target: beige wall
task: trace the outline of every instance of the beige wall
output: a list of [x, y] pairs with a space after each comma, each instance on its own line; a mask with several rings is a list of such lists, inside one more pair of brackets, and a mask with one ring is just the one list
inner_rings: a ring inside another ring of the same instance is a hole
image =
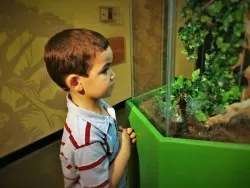
[[[113, 65], [113, 68], [116, 73], [116, 86], [111, 97], [105, 100], [112, 105], [114, 105], [132, 96], [131, 95], [131, 72], [130, 49], [130, 0], [108, 0], [104, 1], [94, 0], [87, 0], [83, 1], [79, 0], [60, 0], [62, 1], [52, 0], [35, 1], [33, 0], [12, 0], [1, 3], [0, 14], [1, 18], [0, 43], [1, 62], [0, 67], [0, 131], [0, 156], [3, 156], [48, 135], [62, 128], [66, 114], [65, 97], [65, 93], [51, 82], [44, 67], [43, 56], [43, 48], [46, 41], [54, 34], [62, 29], [76, 27], [83, 27], [99, 31], [107, 37], [124, 36], [126, 41], [126, 58], [124, 63]], [[115, 6], [119, 12], [119, 18], [117, 22], [112, 24], [99, 22], [99, 5]]]

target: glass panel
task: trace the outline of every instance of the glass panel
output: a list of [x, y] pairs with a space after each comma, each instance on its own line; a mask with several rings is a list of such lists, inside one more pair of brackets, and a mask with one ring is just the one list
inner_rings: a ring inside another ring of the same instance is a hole
[[133, 66], [134, 86], [133, 84], [134, 92], [134, 97], [158, 87], [162, 86], [162, 66], [163, 62], [162, 55], [163, 48], [164, 28], [165, 23], [164, 18], [164, 0], [138, 0], [132, 1], [133, 21]]
[[[162, 75], [165, 75], [166, 84], [140, 96], [135, 98], [134, 101], [140, 109], [160, 132], [165, 136], [205, 140], [242, 143], [250, 143], [250, 69], [249, 65], [250, 39], [250, 4], [243, 1], [234, 0], [228, 1], [215, 1], [211, 0], [203, 1], [194, 1], [190, 0], [184, 1], [170, 1], [164, 1], [167, 5], [165, 9], [165, 15], [164, 36], [167, 36], [167, 44], [164, 44], [163, 57]], [[172, 10], [176, 10], [173, 18]], [[171, 25], [171, 18], [175, 22]], [[170, 34], [173, 30], [173, 36]], [[173, 53], [170, 51], [174, 49]]]

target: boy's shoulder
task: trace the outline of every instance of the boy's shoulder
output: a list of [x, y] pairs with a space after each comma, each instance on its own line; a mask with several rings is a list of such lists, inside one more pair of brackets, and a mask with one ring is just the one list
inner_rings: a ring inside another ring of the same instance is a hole
[[112, 124], [114, 120], [115, 118], [116, 120], [115, 114], [115, 110], [102, 99], [98, 100], [106, 110], [107, 110], [110, 115], [110, 116], [99, 115], [93, 112], [77, 106], [70, 100], [68, 96], [67, 97], [67, 103], [68, 111], [66, 120], [65, 129], [63, 139], [71, 139], [71, 141], [77, 149], [80, 146], [99, 141], [102, 142], [105, 138], [108, 132], [110, 122]]
[[77, 115], [71, 115], [69, 116], [68, 116], [65, 122], [63, 134], [61, 141], [60, 153], [60, 157], [66, 159], [70, 164], [74, 164], [74, 159], [71, 157], [75, 156], [73, 155], [74, 151], [79, 151], [83, 149], [88, 149], [85, 151], [89, 151], [89, 147], [93, 146], [94, 143], [100, 143], [102, 146], [105, 142], [105, 139], [104, 141], [105, 136], [99, 131], [89, 122], [81, 118]]
[[74, 146], [75, 148], [76, 149], [80, 147], [88, 145], [95, 142], [103, 142], [104, 138], [105, 138], [105, 134], [103, 134], [103, 132], [97, 129], [97, 124], [96, 126], [95, 122], [91, 121], [85, 119], [79, 115], [75, 115], [69, 114], [65, 122], [64, 131], [67, 136], [66, 136]]

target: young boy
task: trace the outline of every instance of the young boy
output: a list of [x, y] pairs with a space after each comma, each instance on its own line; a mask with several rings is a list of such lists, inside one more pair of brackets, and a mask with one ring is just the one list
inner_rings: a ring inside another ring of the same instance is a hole
[[60, 156], [64, 178], [65, 187], [86, 187], [118, 187], [124, 188], [126, 179], [125, 169], [130, 156], [130, 144], [136, 142], [136, 136], [131, 128], [127, 129], [118, 128], [116, 124], [115, 110], [101, 99], [110, 96], [114, 83], [115, 75], [111, 68], [113, 54], [108, 41], [104, 36], [97, 32], [85, 29], [68, 29], [54, 35], [46, 44], [44, 58], [48, 73], [55, 83], [68, 92], [67, 97], [68, 114], [66, 119], [60, 152]]

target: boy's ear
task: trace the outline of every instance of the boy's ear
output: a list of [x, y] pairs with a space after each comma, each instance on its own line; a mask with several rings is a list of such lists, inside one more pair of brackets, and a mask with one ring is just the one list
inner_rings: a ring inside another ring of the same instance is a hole
[[81, 82], [79, 82], [79, 76], [74, 74], [71, 74], [67, 76], [65, 81], [68, 88], [70, 88], [70, 90], [74, 90], [79, 93], [83, 93], [83, 86]]

